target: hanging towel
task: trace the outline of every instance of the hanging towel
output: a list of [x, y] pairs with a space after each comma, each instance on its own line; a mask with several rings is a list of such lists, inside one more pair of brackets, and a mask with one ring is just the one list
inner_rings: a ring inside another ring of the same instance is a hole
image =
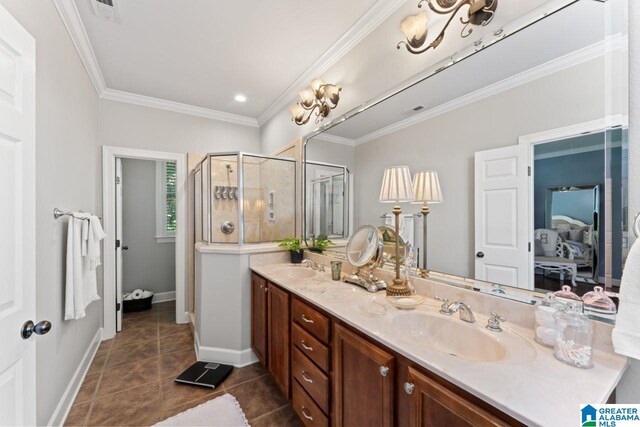
[[631, 248], [627, 258], [621, 282], [619, 298], [620, 300], [618, 314], [616, 317], [616, 324], [613, 330], [612, 336], [614, 348], [616, 353], [632, 357], [636, 359], [640, 359], [640, 245], [637, 241]]
[[86, 254], [89, 264], [90, 270], [94, 270], [101, 265], [100, 241], [106, 237], [98, 217], [94, 215], [89, 218], [87, 250]]
[[83, 230], [86, 223], [86, 250], [88, 255], [92, 238], [92, 228], [90, 225], [90, 215], [81, 213], [73, 213], [70, 217], [68, 225], [67, 244], [66, 275], [65, 300], [65, 320], [73, 320], [83, 318], [86, 314], [86, 307], [93, 301], [100, 299], [97, 293], [97, 288], [96, 271], [89, 268], [90, 264], [87, 256], [83, 256]]

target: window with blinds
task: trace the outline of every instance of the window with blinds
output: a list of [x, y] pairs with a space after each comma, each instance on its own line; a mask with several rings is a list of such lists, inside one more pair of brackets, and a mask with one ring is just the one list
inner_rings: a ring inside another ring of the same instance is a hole
[[176, 166], [175, 162], [168, 162], [158, 161], [156, 165], [156, 240], [161, 243], [164, 242], [174, 242], [176, 227]]

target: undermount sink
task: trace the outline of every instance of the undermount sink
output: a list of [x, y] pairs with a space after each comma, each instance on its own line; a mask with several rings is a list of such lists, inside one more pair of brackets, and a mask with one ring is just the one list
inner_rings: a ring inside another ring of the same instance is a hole
[[315, 276], [316, 272], [310, 269], [303, 267], [296, 267], [293, 266], [289, 267], [283, 267], [276, 270], [277, 274], [285, 275], [291, 278], [297, 279], [301, 279], [310, 278]]
[[[492, 333], [482, 329], [476, 324], [465, 323], [456, 317], [445, 317], [441, 315], [421, 313], [398, 314], [392, 321], [395, 326], [417, 337], [430, 347], [436, 350], [466, 359], [481, 362], [495, 362], [506, 358], [510, 352], [499, 338]], [[508, 334], [508, 332], [502, 332], [499, 334]]]

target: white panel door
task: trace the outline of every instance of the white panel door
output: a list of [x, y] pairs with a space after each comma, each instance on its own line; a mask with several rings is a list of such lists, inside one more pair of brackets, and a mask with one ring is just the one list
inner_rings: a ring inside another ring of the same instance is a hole
[[531, 289], [529, 258], [528, 207], [528, 157], [527, 148], [524, 144], [475, 153], [475, 279]]
[[115, 170], [116, 181], [116, 265], [116, 332], [120, 332], [122, 328], [123, 298], [123, 240], [122, 209], [122, 189], [123, 183], [122, 162], [122, 158], [116, 158], [116, 172]]
[[25, 340], [21, 335], [22, 325], [29, 320], [35, 320], [35, 255], [35, 39], [0, 5], [0, 201], [0, 243], [0, 425], [35, 425], [35, 366], [36, 334]]

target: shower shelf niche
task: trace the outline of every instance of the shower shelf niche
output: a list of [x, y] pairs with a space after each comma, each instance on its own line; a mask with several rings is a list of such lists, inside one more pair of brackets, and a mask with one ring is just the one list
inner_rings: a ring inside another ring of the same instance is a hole
[[196, 241], [208, 244], [221, 243], [257, 243], [278, 241], [296, 235], [296, 193], [296, 160], [292, 158], [268, 156], [239, 152], [226, 152], [224, 153], [209, 153], [194, 168], [194, 210]]

